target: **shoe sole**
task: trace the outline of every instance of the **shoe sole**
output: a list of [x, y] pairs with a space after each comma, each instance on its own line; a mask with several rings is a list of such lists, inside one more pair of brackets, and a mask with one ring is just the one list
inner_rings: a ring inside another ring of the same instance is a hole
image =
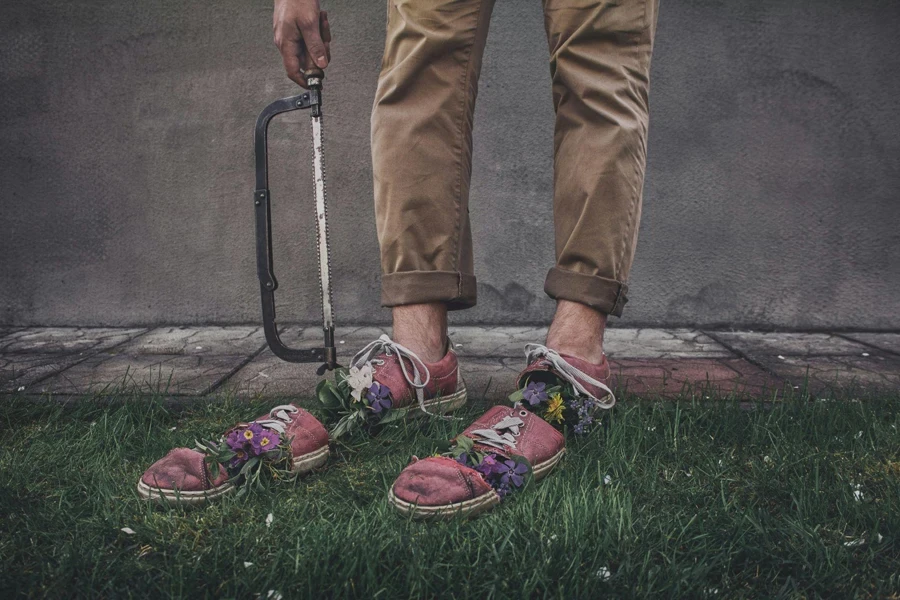
[[[467, 402], [467, 389], [464, 382], [461, 379], [457, 391], [450, 395], [437, 397], [429, 400], [424, 401], [425, 409], [432, 413], [439, 414], [444, 414], [455, 411], [464, 406]], [[419, 418], [429, 416], [421, 410], [418, 404], [415, 402], [408, 407], [410, 411], [406, 416], [410, 418]]]
[[[391, 487], [388, 497], [389, 503], [404, 516], [417, 520], [438, 519], [444, 519], [458, 517], [470, 518], [489, 510], [501, 502], [500, 496], [493, 490], [481, 496], [463, 502], [434, 506], [424, 506], [407, 502], [396, 497]], [[565, 447], [549, 459], [532, 467], [535, 482], [540, 481], [559, 463], [565, 452]]]
[[[139, 480], [137, 490], [140, 497], [146, 500], [164, 503], [171, 503], [185, 505], [199, 505], [226, 495], [236, 489], [230, 481], [208, 490], [200, 491], [187, 491], [171, 490], [151, 487]], [[326, 463], [330, 453], [330, 449], [327, 445], [319, 449], [297, 458], [293, 459], [291, 471], [298, 475], [304, 475]]]

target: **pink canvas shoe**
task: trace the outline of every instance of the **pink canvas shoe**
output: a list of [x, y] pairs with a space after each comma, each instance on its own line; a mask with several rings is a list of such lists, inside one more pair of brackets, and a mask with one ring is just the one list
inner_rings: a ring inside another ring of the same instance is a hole
[[534, 412], [561, 429], [568, 428], [575, 434], [586, 434], [595, 422], [598, 411], [611, 409], [617, 401], [609, 385], [611, 370], [605, 354], [600, 364], [593, 364], [573, 356], [563, 354], [539, 344], [528, 344], [525, 349], [527, 365], [517, 379], [518, 390], [510, 396], [511, 402]]
[[529, 476], [539, 480], [546, 476], [565, 454], [565, 440], [562, 434], [535, 414], [521, 407], [496, 406], [490, 409], [455, 439], [456, 445], [450, 456], [440, 456], [414, 460], [399, 476], [389, 492], [389, 503], [402, 514], [416, 518], [449, 518], [457, 515], [472, 516], [493, 508], [508, 494], [522, 487]]
[[459, 372], [457, 355], [450, 346], [440, 362], [426, 363], [412, 351], [390, 339], [388, 335], [383, 335], [354, 355], [349, 367], [336, 370], [334, 382], [323, 380], [316, 389], [316, 395], [335, 423], [330, 435], [335, 439], [357, 428], [370, 429], [407, 416], [440, 415], [456, 410], [467, 402], [467, 391]]
[[[392, 340], [385, 334], [362, 349], [351, 362], [349, 379], [353, 393], [369, 393], [372, 387], [388, 388], [391, 409], [400, 409], [416, 404], [422, 413], [434, 412], [445, 413], [458, 409], [467, 402], [467, 391], [460, 375], [457, 355], [449, 345], [444, 357], [438, 362], [426, 363], [410, 350]], [[354, 386], [354, 373], [367, 372], [371, 369], [371, 383], [365, 375], [361, 381], [369, 386]]]
[[[202, 450], [186, 448], [175, 448], [147, 469], [139, 481], [137, 487], [139, 495], [147, 500], [166, 501], [183, 504], [200, 504], [222, 496], [234, 490], [248, 472], [243, 468], [254, 458], [259, 458], [251, 467], [265, 460], [282, 462], [294, 473], [302, 475], [324, 464], [329, 456], [329, 436], [323, 425], [306, 410], [290, 404], [279, 406], [251, 423], [241, 423], [229, 430], [220, 442], [209, 444]], [[213, 448], [220, 454], [211, 456]]]

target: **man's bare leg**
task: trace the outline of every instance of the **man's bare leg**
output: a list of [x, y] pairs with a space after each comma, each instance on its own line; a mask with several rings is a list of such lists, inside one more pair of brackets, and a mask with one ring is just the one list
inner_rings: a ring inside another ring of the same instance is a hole
[[447, 335], [447, 306], [443, 303], [427, 303], [397, 306], [393, 307], [393, 340], [415, 352], [424, 361], [430, 363], [440, 361], [446, 353]]
[[595, 364], [601, 364], [603, 356], [603, 337], [607, 321], [607, 315], [583, 304], [567, 300], [558, 300], [556, 312], [547, 337], [547, 346], [563, 354], [567, 354]]

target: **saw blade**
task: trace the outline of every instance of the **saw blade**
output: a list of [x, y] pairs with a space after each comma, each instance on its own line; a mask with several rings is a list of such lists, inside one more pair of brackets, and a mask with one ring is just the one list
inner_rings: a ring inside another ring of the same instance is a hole
[[323, 116], [311, 116], [313, 140], [313, 167], [314, 171], [317, 223], [317, 248], [320, 270], [320, 288], [322, 300], [323, 325], [326, 330], [331, 330], [334, 326], [332, 303], [331, 274], [330, 256], [328, 242], [328, 230], [323, 140]]

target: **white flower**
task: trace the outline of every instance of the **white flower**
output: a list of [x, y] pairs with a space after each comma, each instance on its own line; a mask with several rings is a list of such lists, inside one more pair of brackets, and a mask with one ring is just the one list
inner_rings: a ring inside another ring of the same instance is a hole
[[274, 517], [272, 513], [269, 513], [266, 518], [265, 521], [266, 527], [271, 527], [272, 524], [274, 520]]
[[253, 566], [254, 563], [246, 561], [243, 564], [245, 568], [250, 568], [248, 567]]
[[611, 577], [611, 573], [608, 567], [600, 567], [595, 574], [598, 579], [602, 581], [606, 581]]
[[609, 485], [612, 483], [612, 479], [610, 475], [608, 475], [608, 474], [604, 476], [603, 483], [605, 485]]
[[134, 535], [135, 533], [135, 531], [128, 527], [124, 527], [120, 529], [123, 532], [129, 535]]
[[283, 599], [283, 595], [279, 592], [275, 590], [269, 590], [267, 595], [266, 597], [267, 599], [276, 600], [281, 600]]
[[372, 385], [374, 371], [370, 363], [366, 363], [361, 368], [351, 367], [347, 377], [347, 381], [352, 390], [351, 394], [354, 399], [358, 401], [361, 399], [361, 395]]

